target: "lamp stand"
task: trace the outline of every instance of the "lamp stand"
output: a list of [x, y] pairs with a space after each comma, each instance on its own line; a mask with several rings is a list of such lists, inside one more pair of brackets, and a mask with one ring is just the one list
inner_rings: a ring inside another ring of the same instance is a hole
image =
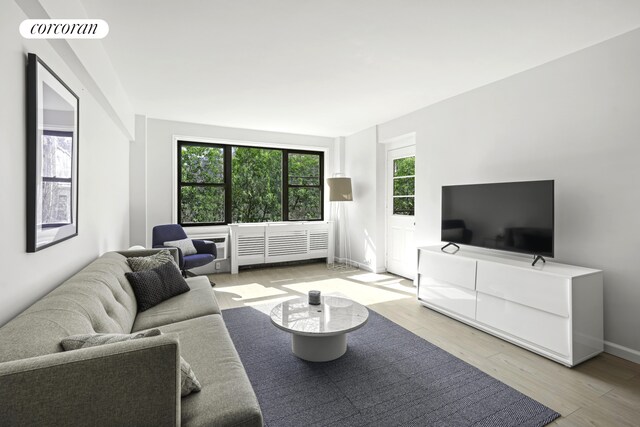
[[[334, 255], [334, 259], [327, 266], [328, 269], [338, 271], [353, 270], [358, 268], [352, 260], [351, 255], [351, 251], [350, 238], [348, 226], [348, 213], [344, 202], [332, 202], [332, 215], [334, 227], [334, 236], [336, 231], [339, 239], [338, 252], [339, 258]], [[341, 262], [336, 262], [337, 257]]]

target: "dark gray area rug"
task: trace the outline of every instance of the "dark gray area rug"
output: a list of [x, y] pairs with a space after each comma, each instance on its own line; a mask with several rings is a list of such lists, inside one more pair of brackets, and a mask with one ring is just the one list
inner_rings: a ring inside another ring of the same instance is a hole
[[542, 426], [558, 418], [559, 414], [372, 311], [367, 324], [362, 328], [349, 334], [349, 345], [346, 355], [334, 361], [321, 363], [305, 362], [292, 354], [289, 334], [274, 327], [267, 315], [250, 307], [223, 310], [223, 317], [255, 391], [268, 427], [293, 426]]

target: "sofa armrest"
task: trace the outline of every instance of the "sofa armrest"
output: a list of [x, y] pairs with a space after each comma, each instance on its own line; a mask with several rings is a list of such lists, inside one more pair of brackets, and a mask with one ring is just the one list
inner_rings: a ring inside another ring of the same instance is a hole
[[217, 247], [215, 243], [211, 241], [205, 240], [195, 239], [191, 239], [198, 253], [203, 254], [212, 254], [217, 259]]
[[175, 247], [170, 247], [162, 245], [157, 245], [152, 249], [140, 249], [117, 251], [117, 252], [127, 257], [141, 257], [153, 255], [161, 250], [169, 250], [178, 265], [180, 265], [181, 258], [181, 254], [179, 249]]
[[177, 334], [163, 335], [71, 351], [0, 363], [0, 420], [8, 425], [54, 425], [77, 426], [94, 425], [98, 426], [133, 425], [176, 426], [180, 424], [180, 376], [179, 347]]

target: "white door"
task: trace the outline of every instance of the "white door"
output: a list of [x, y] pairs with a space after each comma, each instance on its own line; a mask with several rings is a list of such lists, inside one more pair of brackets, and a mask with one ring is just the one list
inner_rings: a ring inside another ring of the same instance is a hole
[[415, 145], [391, 150], [387, 151], [387, 202], [386, 219], [387, 227], [386, 236], [387, 250], [386, 265], [387, 271], [410, 279], [414, 279], [417, 259], [417, 251], [415, 243], [415, 218], [414, 214], [415, 172]]

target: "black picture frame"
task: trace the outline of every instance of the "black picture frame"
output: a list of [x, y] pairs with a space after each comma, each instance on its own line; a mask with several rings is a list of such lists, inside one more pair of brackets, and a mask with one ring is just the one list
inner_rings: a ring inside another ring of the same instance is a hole
[[27, 97], [26, 141], [27, 145], [27, 187], [26, 192], [27, 252], [35, 252], [69, 239], [78, 235], [78, 197], [79, 177], [78, 173], [79, 145], [79, 97], [35, 54], [29, 53], [27, 59], [26, 93]]

